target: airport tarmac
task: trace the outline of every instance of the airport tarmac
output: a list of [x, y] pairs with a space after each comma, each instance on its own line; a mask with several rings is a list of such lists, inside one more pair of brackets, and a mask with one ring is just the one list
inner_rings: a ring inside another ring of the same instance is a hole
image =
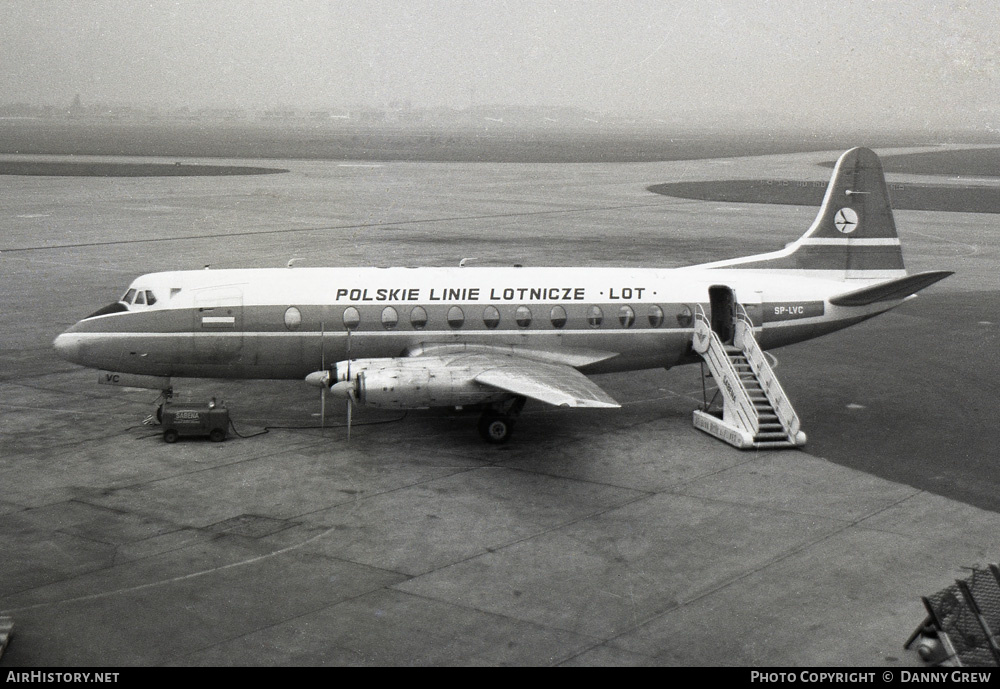
[[[330, 403], [326, 431], [318, 429], [319, 394], [301, 381], [174, 381], [181, 398], [225, 400], [241, 435], [220, 444], [191, 440], [165, 445], [155, 427], [143, 425], [158, 393], [96, 385], [97, 373], [60, 361], [50, 343], [66, 326], [115, 299], [139, 273], [178, 269], [302, 265], [453, 265], [470, 256], [481, 264], [678, 266], [779, 248], [806, 231], [816, 208], [674, 199], [646, 190], [665, 181], [768, 178], [826, 182], [834, 151], [698, 161], [614, 164], [358, 163], [327, 161], [238, 161], [233, 164], [285, 168], [287, 173], [247, 177], [94, 178], [5, 176], [0, 223], [0, 553], [0, 614], [14, 620], [14, 632], [0, 666], [305, 665], [573, 665], [914, 666], [921, 661], [902, 644], [925, 616], [920, 598], [966, 575], [966, 568], [1000, 560], [1000, 486], [994, 401], [1000, 392], [998, 238], [1000, 214], [897, 211], [896, 217], [909, 270], [953, 269], [956, 274], [889, 314], [833, 335], [777, 351], [779, 375], [810, 435], [804, 451], [740, 452], [693, 429], [690, 412], [702, 401], [698, 367], [601, 376], [600, 385], [624, 405], [621, 410], [557, 410], [529, 404], [510, 444], [488, 447], [475, 432], [475, 416], [429, 411], [395, 414], [360, 411], [348, 444], [341, 409]], [[947, 182], [927, 176], [892, 175], [891, 182]]]

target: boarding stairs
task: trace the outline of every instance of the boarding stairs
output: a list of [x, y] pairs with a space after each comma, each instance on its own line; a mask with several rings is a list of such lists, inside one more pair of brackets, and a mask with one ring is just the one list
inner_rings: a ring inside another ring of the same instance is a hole
[[800, 429], [800, 421], [754, 336], [754, 326], [744, 309], [737, 305], [734, 336], [731, 344], [725, 344], [714, 330], [703, 309], [698, 307], [695, 316], [693, 348], [702, 357], [718, 387], [715, 399], [722, 397], [722, 411], [711, 409], [714, 400], [705, 402], [702, 409], [695, 410], [693, 422], [695, 427], [741, 449], [771, 449], [799, 447], [805, 444], [806, 436]]

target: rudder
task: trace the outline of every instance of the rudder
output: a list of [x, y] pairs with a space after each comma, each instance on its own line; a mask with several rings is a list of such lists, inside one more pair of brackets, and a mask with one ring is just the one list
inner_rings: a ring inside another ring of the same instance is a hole
[[882, 166], [878, 156], [868, 148], [854, 148], [844, 153], [836, 164], [819, 212], [813, 224], [802, 238], [865, 239], [882, 239], [897, 238], [897, 234]]

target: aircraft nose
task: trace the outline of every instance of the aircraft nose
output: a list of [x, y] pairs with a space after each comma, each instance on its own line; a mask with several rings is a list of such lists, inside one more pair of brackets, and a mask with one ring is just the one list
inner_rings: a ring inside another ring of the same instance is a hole
[[54, 340], [53, 345], [57, 352], [62, 358], [75, 363], [78, 362], [81, 348], [81, 337], [78, 335], [67, 332], [61, 334]]

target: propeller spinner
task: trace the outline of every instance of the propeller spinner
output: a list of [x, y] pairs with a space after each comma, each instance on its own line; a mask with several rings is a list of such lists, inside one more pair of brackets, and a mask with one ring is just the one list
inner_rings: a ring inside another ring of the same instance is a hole
[[350, 361], [347, 361], [346, 372], [341, 376], [338, 372], [337, 364], [330, 369], [314, 371], [306, 376], [305, 381], [310, 385], [320, 388], [322, 393], [321, 402], [321, 413], [325, 420], [325, 399], [327, 391], [334, 397], [346, 400], [347, 404], [347, 419], [348, 441], [351, 437], [352, 407], [357, 403], [359, 382], [356, 377], [352, 380], [350, 370]]
[[351, 377], [351, 329], [347, 329], [346, 344], [346, 373], [341, 377], [338, 372], [338, 364], [328, 369], [325, 363], [325, 323], [321, 323], [321, 370], [315, 371], [307, 375], [305, 380], [308, 384], [321, 389], [321, 428], [325, 428], [325, 407], [327, 390], [336, 397], [347, 400], [347, 437], [349, 442], [351, 433], [352, 411], [353, 406], [357, 403], [360, 381]]

